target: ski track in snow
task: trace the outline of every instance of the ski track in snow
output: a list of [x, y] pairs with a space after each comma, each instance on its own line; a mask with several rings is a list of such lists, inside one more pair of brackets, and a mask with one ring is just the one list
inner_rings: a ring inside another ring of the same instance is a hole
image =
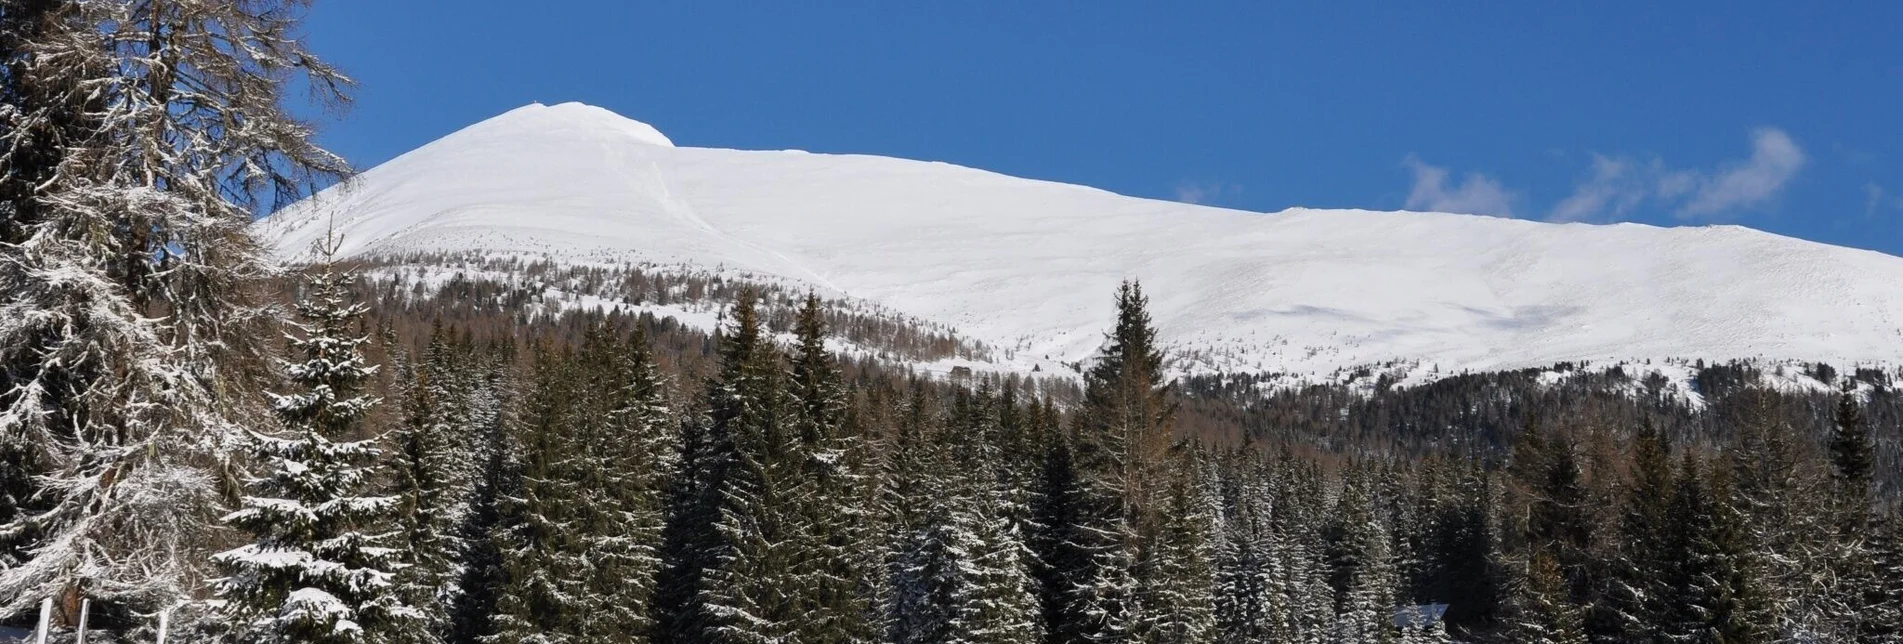
[[1088, 358], [1112, 320], [1114, 287], [1122, 278], [1141, 278], [1163, 339], [1182, 370], [1281, 373], [1300, 379], [1333, 379], [1356, 367], [1398, 363], [1401, 378], [1590, 361], [1603, 364], [1665, 359], [1823, 360], [1839, 365], [1903, 361], [1903, 259], [1728, 226], [1665, 228], [1634, 224], [1562, 224], [1432, 213], [1295, 209], [1266, 214], [1128, 197], [1090, 188], [1011, 177], [947, 164], [868, 156], [677, 147], [655, 128], [594, 107], [572, 104], [521, 107], [413, 151], [256, 225], [284, 260], [301, 260], [334, 214], [346, 257], [472, 251], [588, 264], [677, 263], [773, 276], [955, 328], [961, 335], [1018, 355], [990, 367], [1024, 370]]

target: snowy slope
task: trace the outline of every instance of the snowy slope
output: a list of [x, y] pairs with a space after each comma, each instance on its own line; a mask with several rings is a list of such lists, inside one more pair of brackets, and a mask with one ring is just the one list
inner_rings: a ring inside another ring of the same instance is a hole
[[258, 224], [285, 259], [296, 260], [334, 217], [349, 256], [388, 256], [419, 251], [479, 251], [590, 263], [661, 262], [773, 275], [954, 327], [963, 335], [1016, 351], [1005, 367], [1083, 358], [1100, 344], [1118, 280], [1136, 276], [1151, 295], [1155, 320], [1187, 369], [1221, 368], [1322, 376], [1361, 365], [1403, 360], [1420, 373], [1544, 366], [1560, 361], [1757, 358], [1896, 363], [1903, 354], [1903, 259], [1727, 226], [1691, 228], [1546, 223], [1448, 214], [1294, 209], [1263, 214], [1127, 197], [1092, 188], [1022, 179], [951, 165], [880, 157], [676, 147], [656, 129], [592, 106], [566, 104], [520, 108], [443, 138]]

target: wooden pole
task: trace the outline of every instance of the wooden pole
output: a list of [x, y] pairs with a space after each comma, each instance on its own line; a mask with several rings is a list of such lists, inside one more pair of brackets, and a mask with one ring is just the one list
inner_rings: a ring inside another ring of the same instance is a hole
[[90, 606], [90, 599], [82, 599], [82, 603], [78, 627], [75, 644], [85, 644], [88, 626]]
[[49, 630], [53, 603], [53, 599], [49, 597], [44, 599], [41, 608], [40, 617], [37, 630], [37, 644], [46, 644]]
[[169, 622], [170, 609], [165, 609], [159, 615], [159, 620], [156, 644], [165, 644], [166, 640]]

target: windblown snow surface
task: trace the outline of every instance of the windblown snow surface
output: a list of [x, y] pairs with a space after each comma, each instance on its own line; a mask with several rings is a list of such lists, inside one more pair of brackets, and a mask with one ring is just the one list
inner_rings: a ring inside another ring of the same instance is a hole
[[1903, 363], [1903, 259], [1728, 226], [1664, 228], [1633, 224], [1559, 224], [1452, 214], [1301, 209], [1256, 213], [1123, 196], [1087, 187], [1018, 178], [948, 164], [871, 156], [678, 147], [654, 128], [599, 108], [573, 103], [519, 108], [419, 148], [258, 224], [286, 261], [299, 261], [333, 221], [347, 257], [387, 257], [442, 250], [603, 265], [642, 262], [773, 277], [952, 327], [962, 336], [1010, 350], [989, 367], [1013, 371], [1087, 358], [1114, 317], [1112, 294], [1120, 279], [1138, 278], [1152, 299], [1152, 318], [1184, 371], [1227, 370], [1326, 379], [1365, 365], [1402, 365], [1404, 382], [1457, 372], [1549, 366], [1562, 361], [1609, 363], [1704, 359], [1813, 360], [1837, 363]]

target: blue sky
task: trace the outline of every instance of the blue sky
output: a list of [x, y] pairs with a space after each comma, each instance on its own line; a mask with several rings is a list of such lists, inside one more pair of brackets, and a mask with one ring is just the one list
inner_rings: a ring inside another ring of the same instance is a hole
[[824, 0], [810, 3], [462, 0], [458, 3], [320, 0], [308, 18], [310, 45], [362, 82], [354, 110], [324, 120], [324, 141], [364, 169], [471, 123], [532, 101], [593, 103], [654, 125], [680, 145], [863, 153], [946, 161], [1021, 176], [1091, 185], [1127, 194], [1266, 211], [1293, 206], [1436, 209], [1550, 220], [1688, 225], [1731, 222], [1814, 240], [1903, 253], [1903, 2], [1327, 2], [910, 2]]

